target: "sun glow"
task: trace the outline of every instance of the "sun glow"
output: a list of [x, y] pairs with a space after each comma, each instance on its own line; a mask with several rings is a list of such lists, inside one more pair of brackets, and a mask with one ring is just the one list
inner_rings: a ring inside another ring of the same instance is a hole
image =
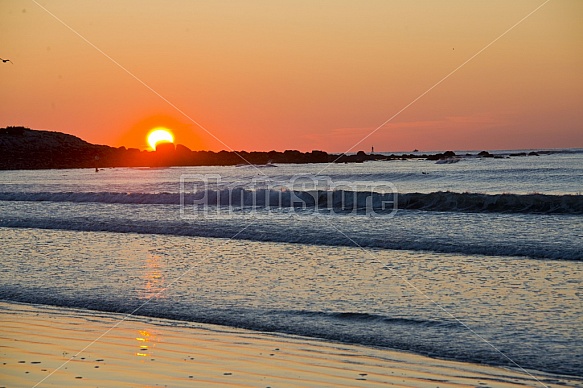
[[153, 150], [155, 150], [158, 143], [164, 142], [168, 142], [173, 143], [174, 141], [174, 137], [172, 133], [167, 129], [162, 127], [154, 128], [154, 129], [148, 133], [147, 138], [148, 143]]

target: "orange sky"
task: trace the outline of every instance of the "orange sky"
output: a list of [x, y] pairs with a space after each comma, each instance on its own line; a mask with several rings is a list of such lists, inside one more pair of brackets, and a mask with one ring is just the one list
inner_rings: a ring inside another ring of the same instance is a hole
[[552, 0], [509, 32], [357, 146], [370, 133], [544, 2], [540, 0], [344, 1], [210, 1], [176, 0], [171, 2], [142, 0], [60, 1], [37, 0], [48, 12], [32, 1], [4, 0], [0, 1], [0, 57], [13, 60], [0, 65], [0, 126], [19, 125], [71, 133], [93, 143], [146, 149], [146, 134], [152, 127], [165, 126], [174, 130], [176, 141], [193, 149], [280, 150], [291, 149], [339, 152], [363, 150], [390, 151], [464, 149], [495, 149], [583, 147], [583, 0]]

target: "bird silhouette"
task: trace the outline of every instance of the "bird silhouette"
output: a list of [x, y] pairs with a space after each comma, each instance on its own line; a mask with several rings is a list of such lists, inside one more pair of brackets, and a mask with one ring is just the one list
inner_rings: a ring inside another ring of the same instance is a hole
[[3, 63], [10, 62], [12, 64], [14, 63], [9, 59], [5, 59], [1, 58], [0, 59]]

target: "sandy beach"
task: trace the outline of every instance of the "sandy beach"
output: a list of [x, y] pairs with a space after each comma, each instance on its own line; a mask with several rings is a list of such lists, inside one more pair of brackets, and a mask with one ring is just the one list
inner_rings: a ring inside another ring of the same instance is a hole
[[561, 379], [538, 372], [529, 371], [532, 375], [508, 369], [441, 360], [400, 352], [314, 340], [303, 337], [264, 333], [211, 325], [186, 323], [168, 320], [133, 317], [89, 311], [6, 303], [0, 303], [0, 387], [179, 387], [206, 386], [229, 387], [370, 387], [391, 385], [396, 386], [421, 387], [481, 386], [485, 387], [562, 385], [581, 386], [581, 381], [568, 378]]

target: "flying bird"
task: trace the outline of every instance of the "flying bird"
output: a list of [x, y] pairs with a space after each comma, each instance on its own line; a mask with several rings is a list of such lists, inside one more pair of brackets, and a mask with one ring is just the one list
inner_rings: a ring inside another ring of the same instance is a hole
[[0, 59], [3, 63], [10, 62], [12, 64], [14, 63], [9, 59], [4, 59], [0, 58]]

